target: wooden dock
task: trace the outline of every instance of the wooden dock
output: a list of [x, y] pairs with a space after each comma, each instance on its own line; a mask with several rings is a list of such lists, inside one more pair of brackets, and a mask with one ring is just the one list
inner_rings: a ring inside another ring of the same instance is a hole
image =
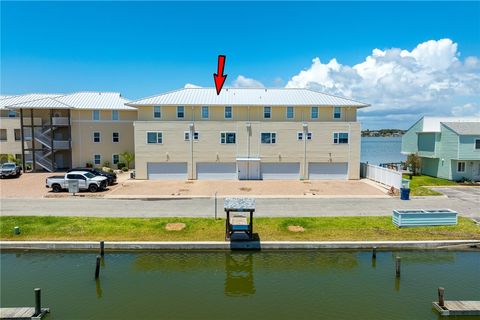
[[11, 308], [0, 308], [0, 319], [17, 319], [15, 320], [23, 319], [27, 320], [36, 319], [42, 319], [46, 314], [50, 312], [49, 308], [43, 308], [41, 309], [41, 313], [39, 315], [35, 316], [35, 308], [33, 307], [13, 307]]
[[432, 303], [435, 309], [443, 316], [476, 316], [480, 315], [480, 301], [449, 301], [444, 301], [444, 307], [440, 306], [438, 302], [434, 302]]

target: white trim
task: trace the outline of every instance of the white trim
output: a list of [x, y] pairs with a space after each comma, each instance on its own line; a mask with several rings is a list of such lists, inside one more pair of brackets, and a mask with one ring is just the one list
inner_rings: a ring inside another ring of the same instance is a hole
[[[342, 118], [342, 113], [343, 115], [342, 109], [341, 107], [335, 106], [334, 105], [333, 110], [332, 119], [335, 120], [341, 120]], [[335, 118], [335, 110], [337, 107], [340, 111], [340, 116], [339, 118]]]
[[[112, 154], [112, 165], [115, 165], [119, 163], [120, 161], [120, 155], [118, 154]], [[114, 156], [118, 156], [118, 161], [116, 164], [114, 161]]]
[[[161, 119], [162, 117], [162, 115], [161, 106], [157, 106], [153, 106], [153, 119]], [[155, 108], [156, 108], [158, 107], [160, 116], [159, 117], [155, 117]]]
[[[148, 145], [163, 144], [163, 132], [161, 131], [146, 131], [146, 144]], [[148, 140], [148, 134], [150, 133], [156, 133], [157, 135], [156, 142], [154, 143], [150, 143]], [[158, 140], [158, 136], [159, 132], [161, 136], [161, 141], [159, 144]]]
[[[271, 119], [272, 117], [272, 108], [269, 106], [264, 106], [263, 109], [263, 119]], [[265, 109], [268, 108], [269, 108], [270, 112], [269, 110], [269, 117], [265, 117]]]
[[[120, 117], [120, 114], [118, 110], [111, 110], [111, 120], [114, 121], [119, 121]], [[114, 119], [114, 115], [116, 112], [117, 118], [118, 119]]]
[[[338, 132], [333, 132], [332, 135], [332, 144], [337, 145], [341, 145], [350, 144], [350, 136], [349, 132], [340, 131]], [[347, 138], [348, 142], [346, 143], [340, 143], [340, 134], [347, 134]], [[336, 144], [335, 141], [335, 134], [338, 134], [338, 141]]]
[[[184, 131], [184, 141], [190, 141], [190, 132], [192, 131]], [[193, 141], [199, 141], [199, 131], [193, 131]], [[197, 135], [197, 139], [195, 139], [195, 132]], [[186, 137], [187, 133], [188, 135], [188, 140]]]
[[[92, 160], [93, 165], [101, 165], [102, 163], [102, 158], [101, 154], [93, 154], [93, 158], [92, 156], [93, 162]], [[95, 161], [95, 156], [99, 156], [100, 158], [99, 164], [96, 164]]]
[[[206, 120], [210, 119], [210, 111], [209, 106], [201, 106], [200, 113], [201, 120], [202, 119]], [[207, 108], [207, 112], [208, 116], [207, 117], [203, 117], [203, 109], [204, 107]]]
[[[176, 119], [185, 119], [186, 114], [185, 107], [186, 106], [176, 106]], [[179, 112], [178, 112], [180, 107], [183, 108], [183, 117], [180, 117], [178, 116]]]
[[[119, 143], [120, 141], [120, 132], [118, 132], [114, 131], [113, 133], [112, 131], [112, 143]], [[114, 134], [117, 133], [118, 137], [118, 141], [114, 141]]]
[[[224, 106], [224, 119], [227, 120], [233, 120], [233, 107], [231, 106]], [[230, 108], [231, 112], [230, 111], [231, 117], [229, 118], [226, 117], [226, 109], [227, 107]]]
[[474, 151], [480, 151], [480, 148], [478, 149], [477, 150], [476, 145], [477, 141], [480, 141], [480, 139], [474, 139], [473, 147]]
[[[466, 173], [466, 161], [456, 161], [456, 173]], [[463, 169], [464, 169], [463, 171], [459, 171], [458, 168], [459, 168], [459, 164], [460, 164], [463, 163]]]
[[[92, 121], [100, 121], [101, 117], [101, 114], [100, 110], [96, 109], [97, 110], [92, 110]], [[96, 120], [94, 115], [97, 111], [98, 113], [98, 120], [97, 118]]]
[[[306, 136], [303, 134], [306, 132], [302, 131], [297, 131], [297, 141], [303, 141], [304, 139], [309, 140], [313, 140], [313, 133], [309, 131], [308, 131]], [[300, 133], [302, 136], [302, 137], [300, 140], [298, 137]], [[307, 137], [311, 136], [310, 137], [310, 138]]]
[[[102, 141], [101, 135], [101, 131], [93, 131], [92, 134], [92, 139], [93, 143], [101, 143]], [[95, 140], [95, 133], [98, 133], [99, 135], [99, 140], [98, 142], [96, 141]]]
[[[260, 144], [267, 145], [277, 144], [277, 132], [260, 132]], [[264, 143], [262, 140], [262, 134], [269, 134], [270, 136], [270, 142], [268, 143]], [[275, 135], [275, 142], [272, 142], [272, 135]]]
[[[225, 145], [232, 144], [236, 144], [236, 131], [221, 131], [220, 134], [220, 144]], [[235, 134], [235, 142], [233, 143], [227, 143], [227, 138], [226, 134], [229, 134], [227, 133], [231, 133]], [[225, 141], [223, 144], [222, 141], [222, 134], [225, 134]]]
[[[319, 107], [317, 106], [312, 106], [310, 110], [310, 117], [312, 120], [319, 119]], [[313, 111], [314, 107], [317, 111], [317, 115], [314, 119], [313, 115]]]
[[[294, 120], [295, 118], [295, 108], [292, 106], [288, 106], [287, 105], [286, 110], [285, 116], [286, 120]], [[293, 114], [292, 118], [289, 118], [288, 116], [288, 112], [289, 108], [291, 108], [293, 112]]]

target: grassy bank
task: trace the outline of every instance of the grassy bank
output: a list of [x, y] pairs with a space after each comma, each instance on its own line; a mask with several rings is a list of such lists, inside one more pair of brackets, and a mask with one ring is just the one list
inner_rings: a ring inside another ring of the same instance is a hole
[[430, 189], [427, 187], [438, 186], [446, 186], [457, 185], [457, 183], [449, 180], [433, 177], [421, 175], [422, 176], [413, 176], [411, 181], [408, 179], [408, 175], [404, 175], [403, 178], [409, 180], [410, 182], [411, 196], [423, 196], [442, 195], [438, 192]]
[[[216, 220], [209, 218], [100, 218], [78, 217], [20, 217], [2, 216], [0, 220], [0, 239], [5, 240], [68, 240], [167, 241], [191, 241], [224, 240], [224, 220]], [[474, 224], [470, 219], [460, 218], [457, 226], [407, 228], [399, 229], [392, 224], [391, 217], [317, 217], [315, 218], [259, 218], [254, 220], [254, 232], [258, 233], [261, 240], [326, 240], [430, 240], [453, 239], [480, 239], [480, 227]], [[187, 226], [182, 231], [169, 231], [165, 229], [167, 223], [183, 223]], [[304, 232], [293, 232], [289, 230], [289, 226], [303, 226]], [[13, 227], [18, 225], [21, 229], [21, 235], [13, 235]]]

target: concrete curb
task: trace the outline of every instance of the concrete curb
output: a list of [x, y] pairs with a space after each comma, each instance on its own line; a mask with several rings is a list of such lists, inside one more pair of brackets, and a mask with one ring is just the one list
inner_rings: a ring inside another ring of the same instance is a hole
[[[228, 242], [220, 241], [164, 242], [105, 242], [105, 250], [129, 251], [134, 250], [227, 250], [233, 249], [292, 250], [344, 249], [370, 249], [374, 247], [386, 249], [430, 249], [454, 247], [458, 247], [464, 245], [480, 245], [480, 240], [433, 240], [431, 241], [260, 241], [246, 241]], [[0, 250], [73, 250], [98, 251], [100, 246], [98, 241], [0, 241]]]

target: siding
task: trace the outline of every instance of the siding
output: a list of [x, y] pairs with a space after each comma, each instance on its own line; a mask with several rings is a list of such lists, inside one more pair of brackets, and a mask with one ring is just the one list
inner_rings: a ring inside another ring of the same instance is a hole
[[435, 155], [436, 133], [422, 133], [424, 132], [416, 134], [418, 135], [418, 144], [417, 148], [418, 150], [418, 154], [421, 156], [431, 157], [435, 156]]
[[421, 131], [423, 127], [423, 118], [418, 121], [411, 127], [407, 131], [402, 137], [402, 145], [401, 152], [406, 154], [417, 153], [418, 151], [418, 145], [417, 138], [418, 140], [417, 132]]
[[480, 140], [480, 135], [469, 135], [467, 136], [460, 136], [459, 139], [459, 152], [458, 156], [459, 159], [470, 160], [480, 160], [480, 150], [476, 150], [475, 147], [475, 140], [478, 139]]

